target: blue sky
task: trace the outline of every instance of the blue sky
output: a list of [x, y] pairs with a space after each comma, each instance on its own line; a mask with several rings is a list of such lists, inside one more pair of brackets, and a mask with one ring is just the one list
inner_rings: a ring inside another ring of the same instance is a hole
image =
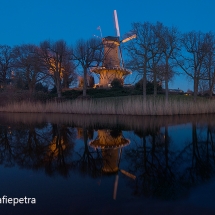
[[[1, 29], [0, 40], [1, 45], [5, 44], [11, 46], [29, 43], [38, 44], [44, 40], [49, 39], [54, 41], [60, 39], [64, 39], [69, 45], [73, 44], [80, 38], [88, 39], [95, 35], [101, 36], [96, 27], [101, 26], [103, 36], [115, 35], [113, 20], [113, 10], [117, 10], [121, 36], [131, 29], [131, 22], [143, 22], [147, 21], [153, 23], [158, 21], [167, 26], [175, 26], [182, 32], [187, 32], [193, 30], [206, 32], [210, 31], [214, 31], [215, 25], [215, 0], [134, 0], [130, 1], [126, 0], [110, 0], [106, 1], [96, 0], [20, 0], [0, 0], [1, 6], [1, 12], [0, 25]], [[192, 87], [192, 83], [183, 76], [178, 76], [170, 84], [170, 88], [179, 88], [185, 90]]]

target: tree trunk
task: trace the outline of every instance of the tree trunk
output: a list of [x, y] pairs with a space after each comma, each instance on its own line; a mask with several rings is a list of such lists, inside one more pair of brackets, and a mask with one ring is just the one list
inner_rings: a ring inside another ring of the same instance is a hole
[[61, 98], [62, 96], [61, 90], [59, 86], [57, 89], [57, 92], [58, 98]]
[[209, 77], [209, 95], [211, 99], [213, 96], [213, 90], [215, 82], [215, 68], [213, 74], [212, 72], [212, 77]]
[[147, 71], [146, 60], [144, 64], [143, 79], [143, 102], [146, 103], [146, 75]]
[[35, 89], [34, 84], [29, 83], [28, 85], [29, 87], [29, 91], [31, 95], [33, 94]]
[[83, 97], [87, 96], [86, 95], [87, 85], [87, 67], [84, 67], [84, 74], [83, 87]]
[[57, 90], [58, 98], [61, 98], [62, 94], [61, 96], [61, 79], [60, 75], [61, 67], [61, 62], [59, 66], [59, 63], [60, 62], [59, 59], [60, 61], [58, 54], [56, 53], [57, 58], [56, 63], [56, 70], [54, 76], [55, 74], [56, 86]]
[[154, 71], [154, 78], [153, 76], [154, 81], [153, 79], [154, 85], [154, 97], [158, 96], [157, 95], [157, 84], [156, 75], [156, 71]]
[[198, 79], [195, 75], [194, 80], [194, 101], [196, 101], [198, 90]]
[[55, 84], [57, 91], [58, 98], [61, 98], [62, 96], [61, 87], [61, 83], [60, 78], [56, 78], [56, 84]]
[[165, 71], [166, 69], [165, 74], [165, 101], [167, 104], [168, 100], [168, 90], [169, 92], [168, 86], [169, 72], [168, 58], [166, 58], [166, 64], [165, 68], [166, 66]]
[[169, 91], [168, 86], [168, 77], [165, 77], [165, 101], [167, 104], [168, 100], [168, 89]]

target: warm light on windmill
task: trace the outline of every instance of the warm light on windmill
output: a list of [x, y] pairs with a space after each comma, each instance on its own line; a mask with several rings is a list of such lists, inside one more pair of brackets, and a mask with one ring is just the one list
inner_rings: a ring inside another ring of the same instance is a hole
[[124, 43], [128, 41], [136, 38], [136, 34], [133, 35], [122, 40], [121, 42]]

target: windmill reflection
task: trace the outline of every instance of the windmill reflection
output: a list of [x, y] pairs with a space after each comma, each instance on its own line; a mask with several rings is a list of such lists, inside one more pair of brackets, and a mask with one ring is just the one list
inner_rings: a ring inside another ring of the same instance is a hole
[[122, 131], [120, 130], [98, 130], [98, 135], [96, 139], [92, 141], [90, 141], [89, 145], [95, 149], [101, 149], [103, 161], [103, 166], [102, 171], [105, 173], [109, 173], [109, 174], [118, 172], [119, 168], [120, 154], [121, 156], [121, 149], [126, 146], [130, 143], [130, 141], [122, 136]]
[[[106, 174], [116, 174], [116, 176], [114, 186], [113, 198], [116, 199], [116, 196], [118, 184], [119, 175], [118, 174], [119, 170], [119, 166], [122, 152], [122, 148], [130, 144], [130, 140], [127, 139], [123, 137], [122, 131], [117, 129], [113, 130], [101, 129], [102, 130], [98, 130], [98, 134], [97, 138], [89, 143], [90, 146], [97, 150], [101, 149], [102, 156], [103, 162], [102, 172]], [[121, 171], [128, 176], [132, 174], [128, 173], [124, 170]]]

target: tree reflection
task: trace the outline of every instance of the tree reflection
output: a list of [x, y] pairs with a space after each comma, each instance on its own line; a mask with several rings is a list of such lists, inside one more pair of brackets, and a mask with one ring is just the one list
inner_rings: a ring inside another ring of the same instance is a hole
[[44, 163], [46, 172], [50, 175], [55, 174], [53, 173], [58, 172], [62, 175], [67, 176], [69, 172], [69, 170], [71, 163], [71, 156], [72, 158], [71, 152], [74, 146], [74, 140], [75, 136], [74, 129], [62, 124], [52, 124], [52, 128], [50, 132], [51, 136], [52, 134], [52, 139], [49, 143], [47, 150], [46, 148], [46, 153], [44, 157], [43, 162]]
[[42, 164], [42, 158], [44, 155], [44, 150], [46, 146], [46, 135], [41, 135], [40, 130], [36, 129], [34, 125], [29, 125], [29, 126], [23, 129], [17, 130], [14, 135], [14, 139], [16, 142], [16, 154], [15, 158], [18, 165], [25, 168], [38, 169], [39, 169]]
[[79, 158], [76, 164], [80, 171], [83, 175], [89, 175], [93, 177], [96, 177], [101, 176], [101, 171], [100, 173], [102, 162], [101, 155], [98, 150], [93, 150], [88, 144], [88, 140], [92, 139], [94, 135], [94, 131], [92, 128], [88, 128], [84, 127], [82, 129], [83, 141], [84, 145], [83, 152], [82, 154], [79, 154]]
[[192, 134], [192, 142], [187, 142], [181, 150], [176, 150], [170, 147], [173, 143], [172, 139], [169, 134], [169, 129], [167, 125], [162, 128], [157, 128], [157, 127], [135, 131], [135, 134], [142, 140], [138, 142], [137, 138], [133, 140], [133, 147], [126, 150], [126, 157], [129, 161], [130, 171], [135, 173], [138, 175], [138, 179], [135, 185], [132, 184], [135, 195], [141, 195], [152, 196], [164, 199], [171, 199], [180, 198], [185, 195], [186, 195], [187, 189], [211, 178], [214, 176], [215, 158], [214, 153], [215, 153], [213, 140], [215, 132], [214, 131], [214, 126], [209, 123], [206, 127], [206, 124], [200, 125], [196, 122], [193, 122], [190, 130]]
[[19, 123], [14, 125], [8, 126], [0, 126], [0, 147], [1, 163], [7, 165], [12, 165], [17, 164], [21, 167], [30, 169], [37, 170], [45, 168], [46, 173], [52, 175], [57, 172], [62, 175], [67, 176], [71, 165], [71, 158], [72, 160], [71, 152], [73, 149], [75, 137], [75, 132], [74, 128], [66, 125], [60, 124], [51, 124], [47, 123], [33, 124], [30, 123], [28, 124]]
[[14, 153], [13, 151], [14, 145], [13, 147], [11, 143], [12, 141], [12, 134], [11, 127], [9, 126], [0, 126], [0, 164], [4, 164], [6, 166], [13, 166]]
[[209, 179], [214, 175], [215, 159], [214, 155], [213, 132], [214, 132], [210, 123], [206, 126], [205, 125], [201, 126], [199, 125], [195, 122], [193, 122], [192, 125], [192, 141], [190, 145], [189, 143], [189, 148], [187, 148], [187, 153], [191, 154], [188, 156], [193, 159], [191, 160], [190, 161], [190, 166], [186, 169], [184, 173], [183, 178], [184, 183], [192, 185], [202, 183], [200, 182], [205, 181]]
[[155, 126], [144, 130], [135, 131], [135, 134], [138, 135], [141, 141], [135, 141], [136, 143], [135, 148], [130, 149], [126, 150], [126, 159], [130, 160], [129, 164], [130, 168], [129, 171], [135, 173], [137, 176], [136, 185], [132, 184], [134, 191], [134, 195], [139, 195], [143, 194], [147, 196], [155, 196], [159, 198], [165, 199], [170, 198], [176, 198], [178, 189], [176, 182], [176, 176], [174, 156], [173, 152], [169, 150], [169, 146], [171, 143], [171, 139], [168, 130], [168, 125], [163, 128], [164, 132], [161, 132], [161, 128]]

